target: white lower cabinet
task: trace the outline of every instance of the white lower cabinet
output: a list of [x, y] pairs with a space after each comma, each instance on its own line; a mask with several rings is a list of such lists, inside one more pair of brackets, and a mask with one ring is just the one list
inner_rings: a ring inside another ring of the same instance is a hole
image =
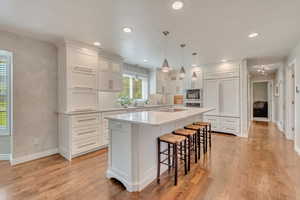
[[100, 119], [100, 113], [95, 113], [93, 114], [87, 114], [65, 115], [59, 115], [59, 150], [60, 154], [64, 156], [66, 159], [70, 160], [75, 157], [92, 151], [97, 150], [104, 146], [104, 143], [102, 135]]
[[205, 115], [204, 117], [204, 121], [209, 122], [211, 123], [212, 127], [212, 131], [219, 132], [234, 134], [235, 135], [239, 135], [240, 133], [240, 118], [230, 117], [225, 117], [215, 116]]

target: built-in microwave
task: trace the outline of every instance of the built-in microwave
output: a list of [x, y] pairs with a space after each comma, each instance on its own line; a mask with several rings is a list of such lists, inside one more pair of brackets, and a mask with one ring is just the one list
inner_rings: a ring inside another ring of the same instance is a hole
[[186, 99], [195, 100], [201, 100], [202, 98], [202, 89], [189, 89], [187, 90], [186, 91]]
[[202, 89], [188, 89], [190, 90], [186, 90], [186, 96], [184, 102], [185, 106], [190, 107], [203, 107], [202, 102]]

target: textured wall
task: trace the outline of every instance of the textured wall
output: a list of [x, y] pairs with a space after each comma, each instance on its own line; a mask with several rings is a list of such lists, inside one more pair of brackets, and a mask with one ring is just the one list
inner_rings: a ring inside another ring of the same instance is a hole
[[25, 37], [5, 32], [0, 32], [0, 49], [1, 49], [13, 52], [13, 87], [14, 115], [13, 142], [14, 148], [13, 157], [16, 158], [57, 148], [58, 142], [58, 119], [56, 114], [57, 102], [57, 50], [55, 46], [49, 43], [40, 41]]

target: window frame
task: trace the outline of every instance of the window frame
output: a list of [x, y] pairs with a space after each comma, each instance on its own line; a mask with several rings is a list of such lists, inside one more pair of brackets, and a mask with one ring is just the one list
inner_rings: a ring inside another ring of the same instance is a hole
[[144, 100], [144, 101], [148, 99], [149, 87], [148, 78], [147, 76], [139, 75], [135, 74], [135, 75], [127, 73], [124, 73], [122, 76], [122, 80], [125, 77], [129, 77], [129, 97], [130, 99], [134, 99], [134, 98], [133, 97], [133, 82], [135, 78], [140, 79], [142, 82], [142, 98], [135, 99], [135, 100], [141, 101]]
[[0, 55], [2, 56], [6, 56], [8, 59], [7, 81], [8, 90], [7, 94], [8, 98], [7, 99], [8, 104], [7, 105], [7, 125], [6, 129], [0, 129], [0, 136], [9, 136], [13, 133], [11, 133], [13, 121], [13, 100], [12, 96], [13, 92], [12, 93], [13, 85], [13, 63], [13, 54], [10, 52], [4, 50], [0, 50]]

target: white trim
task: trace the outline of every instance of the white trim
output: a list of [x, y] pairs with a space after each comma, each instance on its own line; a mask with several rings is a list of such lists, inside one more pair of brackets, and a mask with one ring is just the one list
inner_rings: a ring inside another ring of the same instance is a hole
[[55, 149], [51, 149], [46, 151], [33, 154], [24, 156], [19, 158], [12, 158], [11, 163], [13, 165], [15, 165], [30, 161], [45, 157], [56, 154], [58, 153], [58, 149], [56, 147]]
[[253, 84], [256, 83], [267, 82], [268, 86], [268, 121], [273, 122], [275, 122], [274, 104], [273, 91], [274, 90], [273, 85], [274, 85], [273, 80], [270, 80], [266, 79], [264, 80], [252, 80], [250, 85], [251, 89], [250, 100], [250, 105], [251, 121], [255, 120], [254, 119], [253, 114], [253, 102], [254, 104], [253, 95]]
[[[294, 74], [295, 77], [296, 73], [295, 75], [296, 60], [294, 60], [288, 63], [288, 67], [285, 70], [285, 76], [286, 82], [285, 87], [287, 94], [286, 92], [285, 99], [285, 125], [285, 135], [287, 139], [292, 140], [296, 137], [296, 113], [294, 112], [294, 122], [293, 124], [290, 120], [292, 115], [291, 106], [292, 108], [291, 99], [292, 93], [289, 92], [294, 91], [294, 98], [296, 98], [296, 95], [295, 90], [290, 88], [292, 83], [290, 77], [289, 77], [291, 70]], [[296, 109], [296, 99], [294, 99], [295, 104], [294, 105], [294, 109]], [[294, 77], [294, 88], [296, 85], [296, 80]], [[294, 131], [291, 130], [292, 126], [294, 126]]]
[[0, 154], [0, 160], [10, 160], [10, 154]]
[[285, 135], [285, 133], [279, 120], [278, 122], [277, 120], [276, 125], [279, 130], [280, 131], [284, 133]]
[[300, 157], [300, 148], [298, 148], [295, 144], [295, 150]]

